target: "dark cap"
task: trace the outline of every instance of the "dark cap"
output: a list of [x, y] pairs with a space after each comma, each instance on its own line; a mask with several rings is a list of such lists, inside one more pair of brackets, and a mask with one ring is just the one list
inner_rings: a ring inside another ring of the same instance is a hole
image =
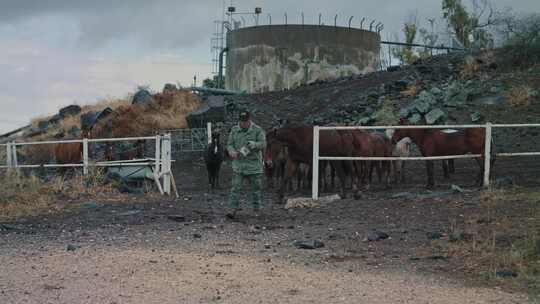
[[239, 117], [240, 121], [248, 121], [250, 117], [250, 113], [249, 112], [244, 110], [240, 112]]

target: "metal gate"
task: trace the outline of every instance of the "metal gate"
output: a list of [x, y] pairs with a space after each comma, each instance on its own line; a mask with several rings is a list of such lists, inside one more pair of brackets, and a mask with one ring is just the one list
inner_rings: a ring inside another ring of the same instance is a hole
[[163, 132], [172, 134], [171, 135], [172, 155], [173, 159], [177, 159], [182, 158], [182, 155], [195, 153], [199, 153], [203, 152], [206, 148], [208, 144], [209, 137], [208, 133], [208, 129], [202, 128], [196, 128], [194, 129], [184, 129], [168, 130]]

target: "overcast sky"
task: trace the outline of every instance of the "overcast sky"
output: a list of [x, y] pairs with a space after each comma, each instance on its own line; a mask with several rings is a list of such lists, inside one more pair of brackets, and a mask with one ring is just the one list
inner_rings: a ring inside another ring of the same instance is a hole
[[[154, 90], [159, 90], [168, 82], [190, 85], [195, 74], [200, 80], [211, 75], [211, 62], [210, 41], [213, 31], [213, 20], [221, 18], [223, 0], [0, 0], [0, 134], [29, 123], [32, 117], [48, 115], [71, 103], [86, 104], [108, 97], [122, 97], [131, 92], [139, 85], [148, 85]], [[299, 23], [301, 11], [305, 14], [306, 23], [317, 23], [319, 13], [323, 13], [323, 23], [333, 25], [334, 15], [339, 14], [338, 23], [344, 25], [349, 17], [354, 15], [353, 23], [358, 27], [361, 16], [382, 21], [385, 25], [384, 38], [393, 33], [398, 33], [404, 19], [412, 12], [417, 11], [420, 24], [425, 26], [426, 18], [440, 17], [441, 0], [324, 0], [283, 0], [261, 1], [234, 0], [237, 11], [252, 11], [255, 6], [263, 7], [260, 23], [267, 23], [270, 12], [273, 24], [284, 23], [284, 13], [287, 12], [289, 23]], [[540, 12], [540, 0], [493, 0], [494, 5], [501, 10], [511, 6], [515, 11]], [[246, 22], [253, 22], [246, 16]]]

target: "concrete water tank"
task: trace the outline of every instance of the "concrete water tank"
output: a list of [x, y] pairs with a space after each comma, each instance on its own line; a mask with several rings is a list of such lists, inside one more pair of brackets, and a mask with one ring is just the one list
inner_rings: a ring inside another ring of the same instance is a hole
[[227, 89], [255, 93], [288, 89], [320, 80], [331, 80], [341, 77], [368, 73], [378, 70], [379, 64], [380, 36], [375, 32], [353, 28], [329, 26], [309, 25], [269, 25], [243, 28], [231, 31], [227, 35], [227, 44], [228, 48], [225, 81]]

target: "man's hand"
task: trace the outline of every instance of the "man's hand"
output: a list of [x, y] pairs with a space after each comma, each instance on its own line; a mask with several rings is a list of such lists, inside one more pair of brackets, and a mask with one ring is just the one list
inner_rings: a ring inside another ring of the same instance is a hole
[[247, 146], [249, 149], [255, 149], [256, 147], [256, 143], [253, 141], [248, 141]]
[[235, 159], [237, 158], [239, 153], [237, 151], [233, 150], [229, 151], [228, 152], [228, 153], [231, 159]]

